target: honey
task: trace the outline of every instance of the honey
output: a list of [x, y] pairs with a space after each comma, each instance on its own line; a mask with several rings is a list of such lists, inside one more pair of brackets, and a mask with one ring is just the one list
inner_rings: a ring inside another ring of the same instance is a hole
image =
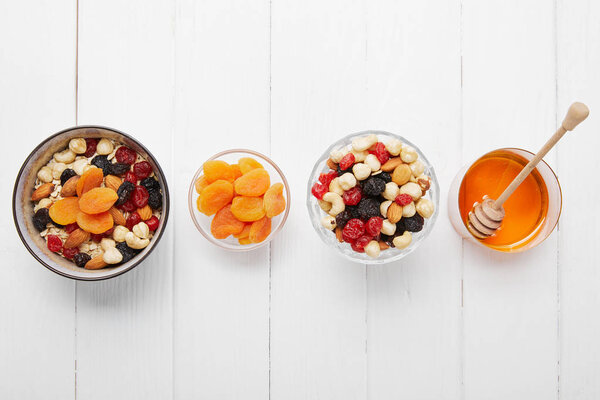
[[[516, 250], [524, 246], [536, 237], [548, 214], [548, 192], [545, 182], [536, 168], [522, 183], [504, 204], [506, 214], [501, 226], [496, 235], [480, 241], [485, 245], [494, 249], [508, 252]], [[504, 190], [523, 168], [527, 164], [528, 160], [507, 150], [496, 150], [481, 157], [467, 171], [462, 181], [459, 191], [459, 208], [462, 220], [466, 227], [469, 212], [473, 209], [474, 202], [481, 202], [484, 194], [496, 200]]]

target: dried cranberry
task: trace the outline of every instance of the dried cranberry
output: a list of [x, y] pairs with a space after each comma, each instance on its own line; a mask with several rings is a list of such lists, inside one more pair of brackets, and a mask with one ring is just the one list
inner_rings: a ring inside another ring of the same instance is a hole
[[54, 252], [58, 252], [62, 249], [63, 245], [63, 243], [59, 236], [55, 235], [48, 235], [47, 238], [47, 246], [50, 251]]
[[148, 227], [150, 231], [155, 231], [159, 226], [159, 221], [157, 217], [156, 216], [152, 216], [151, 218], [145, 221], [145, 222]]
[[109, 237], [112, 236], [112, 235], [114, 231], [114, 227], [112, 228], [111, 228], [103, 233], [103, 234], [105, 237]]
[[139, 186], [136, 186], [131, 196], [131, 200], [134, 205], [138, 208], [142, 208], [146, 205], [148, 201], [149, 195], [148, 191], [142, 186], [137, 185]]
[[126, 220], [126, 227], [130, 230], [132, 230], [133, 226], [137, 225], [140, 221], [141, 223], [141, 218], [139, 214], [136, 212], [134, 212], [129, 215]]
[[316, 182], [312, 187], [311, 192], [316, 198], [321, 200], [323, 197], [328, 191], [328, 186], [323, 185], [322, 183]]
[[66, 233], [70, 233], [69, 234], [78, 228], [78, 224], [76, 223], [72, 223], [67, 225], [66, 224], [65, 229]]
[[137, 208], [133, 203], [131, 199], [119, 206], [118, 207], [127, 212], [132, 212], [136, 210]]
[[357, 239], [363, 235], [365, 231], [365, 226], [362, 220], [354, 218], [348, 221], [344, 227], [342, 232], [344, 241], [349, 241], [351, 242]]
[[356, 186], [352, 188], [343, 193], [343, 200], [346, 205], [357, 205], [360, 201], [362, 197], [362, 192], [360, 186]]
[[382, 228], [383, 220], [381, 217], [371, 217], [367, 222], [366, 224], [365, 231], [370, 235], [373, 237], [378, 236]]
[[85, 138], [86, 144], [86, 152], [83, 154], [88, 158], [93, 156], [95, 154], [98, 142], [98, 139], [88, 138], [86, 140]]
[[371, 153], [375, 155], [380, 162], [382, 164], [386, 163], [389, 159], [390, 155], [386, 148], [384, 144], [380, 142], [378, 142], [375, 146], [374, 150]]
[[62, 253], [65, 258], [69, 259], [73, 259], [74, 256], [79, 253], [79, 251], [77, 247], [72, 247], [74, 248], [64, 248]]
[[354, 154], [350, 153], [348, 153], [340, 160], [339, 165], [340, 169], [344, 171], [345, 170], [349, 169], [355, 162], [355, 158]]
[[319, 179], [320, 182], [324, 185], [328, 187], [332, 180], [336, 178], [338, 176], [337, 172], [332, 170], [331, 172], [325, 173], [320, 174]]
[[138, 179], [134, 172], [132, 171], [128, 171], [125, 176], [124, 180], [134, 184], [137, 184]]
[[395, 198], [395, 202], [401, 206], [405, 206], [413, 202], [413, 201], [412, 197], [408, 194], [404, 193], [399, 195]]
[[104, 238], [104, 234], [91, 234], [91, 238], [94, 242], [98, 243]]
[[125, 146], [122, 146], [117, 149], [115, 156], [116, 158], [119, 163], [125, 163], [131, 165], [135, 163], [137, 156], [137, 155], [135, 151]]
[[352, 243], [351, 244], [352, 249], [357, 252], [362, 253], [364, 252], [364, 248], [372, 239], [372, 237], [365, 235], [366, 236], [362, 236], [357, 239]]
[[136, 163], [133, 167], [133, 170], [138, 179], [143, 179], [149, 176], [152, 172], [152, 166], [146, 161]]

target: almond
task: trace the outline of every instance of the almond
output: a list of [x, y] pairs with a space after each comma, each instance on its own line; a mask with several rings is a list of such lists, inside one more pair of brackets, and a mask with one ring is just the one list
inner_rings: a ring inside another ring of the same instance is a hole
[[330, 157], [327, 161], [327, 165], [330, 169], [335, 170], [337, 170], [338, 164], [336, 164]]
[[335, 231], [335, 233], [336, 237], [339, 242], [343, 242], [342, 232], [342, 228], [338, 227], [337, 227]]
[[410, 165], [404, 164], [399, 164], [394, 170], [392, 174], [392, 181], [400, 186], [406, 184], [410, 179], [412, 175], [412, 171], [409, 166]]
[[51, 183], [45, 183], [38, 187], [33, 193], [31, 197], [32, 202], [33, 201], [37, 201], [48, 197], [52, 193], [54, 189], [54, 185]]
[[107, 211], [112, 215], [113, 219], [115, 225], [120, 225], [125, 226], [126, 224], [126, 220], [124, 216], [119, 209], [115, 208], [116, 207], [112, 207]]
[[90, 234], [79, 228], [77, 228], [69, 234], [64, 244], [64, 248], [73, 248], [77, 247], [88, 240], [90, 238]]
[[63, 186], [61, 191], [61, 195], [64, 197], [68, 197], [75, 196], [76, 194], [76, 189], [77, 183], [80, 177], [76, 175], [68, 179]]
[[107, 175], [105, 178], [105, 186], [112, 189], [116, 192], [122, 183], [122, 179], [118, 177], [113, 175]]
[[380, 250], [385, 250], [389, 248], [390, 246], [386, 243], [382, 241], [379, 241]]
[[387, 211], [387, 219], [388, 219], [390, 223], [395, 224], [402, 218], [402, 206], [401, 206], [394, 202], [392, 202]]
[[395, 158], [391, 158], [385, 163], [381, 166], [381, 170], [385, 172], [389, 172], [393, 171], [396, 167], [402, 164], [403, 162], [400, 157], [393, 157]]
[[94, 270], [103, 268], [107, 266], [108, 265], [103, 259], [103, 255], [100, 255], [95, 257], [88, 261], [85, 265], [85, 269]]
[[143, 222], [151, 218], [153, 214], [152, 215], [152, 210], [150, 206], [147, 205], [142, 208], [138, 208], [137, 211]]

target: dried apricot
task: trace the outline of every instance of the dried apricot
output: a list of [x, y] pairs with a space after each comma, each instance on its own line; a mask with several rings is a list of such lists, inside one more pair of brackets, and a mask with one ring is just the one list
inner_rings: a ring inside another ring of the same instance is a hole
[[231, 212], [231, 205], [227, 205], [219, 210], [216, 214], [211, 223], [211, 232], [214, 237], [218, 239], [224, 239], [233, 234], [241, 233], [245, 226], [244, 222], [239, 221]]
[[243, 174], [241, 170], [239, 165], [237, 164], [232, 164], [231, 167], [233, 171], [234, 175], [234, 180], [242, 176]]
[[77, 220], [77, 216], [79, 212], [79, 199], [76, 197], [68, 197], [57, 201], [50, 207], [49, 211], [49, 215], [52, 220], [56, 223], [62, 225], [67, 225], [73, 223]]
[[200, 194], [205, 187], [209, 185], [209, 183], [204, 175], [202, 175], [196, 180], [195, 185], [195, 189], [198, 194]]
[[243, 175], [254, 169], [261, 168], [263, 168], [262, 164], [259, 163], [259, 162], [252, 158], [248, 157], [244, 157], [239, 159], [238, 164]]
[[270, 185], [270, 178], [268, 172], [261, 168], [255, 169], [248, 172], [239, 178], [235, 180], [234, 186], [236, 193], [245, 196], [261, 196], [267, 191]]
[[111, 214], [107, 211], [102, 213], [96, 214], [87, 214], [81, 211], [77, 215], [76, 221], [80, 228], [87, 232], [94, 234], [99, 234], [103, 233], [107, 231], [113, 227], [113, 218]]
[[252, 243], [249, 238], [245, 237], [247, 238], [239, 238], [238, 241], [240, 245], [247, 245]]
[[232, 169], [231, 165], [224, 161], [218, 160], [211, 160], [205, 162], [203, 166], [204, 175], [208, 183], [214, 182], [218, 180], [227, 180], [225, 181], [233, 182], [235, 178], [234, 170]]
[[80, 178], [77, 182], [76, 188], [77, 196], [81, 197], [84, 193], [94, 188], [99, 187], [102, 183], [104, 179], [104, 175], [102, 169], [95, 167], [88, 170], [82, 174]]
[[249, 235], [251, 224], [245, 224], [244, 228], [243, 229], [240, 233], [232, 235], [236, 238], [240, 239], [247, 238]]
[[266, 192], [264, 196], [264, 206], [267, 217], [271, 218], [278, 215], [284, 211], [286, 206], [286, 201], [282, 194], [284, 187], [282, 183], [276, 183], [269, 188]]
[[231, 208], [231, 212], [235, 215], [235, 217], [241, 221], [250, 222], [258, 220], [262, 218], [265, 214], [263, 203], [263, 199], [259, 197], [238, 196], [233, 199]]
[[261, 218], [261, 219], [254, 222], [251, 227], [248, 239], [253, 243], [259, 243], [263, 241], [268, 237], [271, 232], [271, 219], [266, 217]]
[[233, 195], [233, 185], [229, 182], [225, 180], [217, 180], [203, 189], [199, 197], [198, 204], [198, 210], [207, 215], [212, 215], [231, 202]]
[[105, 188], [94, 188], [84, 193], [79, 200], [79, 206], [80, 210], [88, 214], [96, 214], [107, 211], [112, 207], [118, 198], [117, 193], [112, 189], [104, 187]]

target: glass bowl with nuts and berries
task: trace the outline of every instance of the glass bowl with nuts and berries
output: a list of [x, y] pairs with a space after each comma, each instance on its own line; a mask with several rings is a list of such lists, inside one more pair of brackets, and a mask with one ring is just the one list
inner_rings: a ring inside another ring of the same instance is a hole
[[17, 177], [13, 193], [13, 217], [18, 233], [27, 249], [41, 264], [61, 275], [78, 280], [100, 280], [115, 277], [133, 268], [146, 258], [159, 241], [165, 228], [169, 211], [169, 195], [166, 181], [158, 162], [143, 145], [131, 136], [113, 129], [99, 126], [81, 126], [64, 130], [44, 140], [26, 159]]
[[270, 159], [261, 153], [244, 149], [225, 150], [211, 157], [198, 169], [191, 182], [188, 194], [189, 212], [196, 227], [203, 236], [213, 244], [230, 251], [247, 251], [256, 249], [265, 245], [283, 228], [289, 214], [290, 194], [288, 183], [281, 169]]
[[383, 264], [398, 260], [415, 250], [430, 233], [438, 214], [439, 188], [434, 170], [424, 154], [412, 143], [400, 136], [385, 131], [365, 131], [346, 136], [331, 145], [316, 162], [308, 181], [307, 206], [312, 224], [322, 240], [352, 261], [367, 264]]

